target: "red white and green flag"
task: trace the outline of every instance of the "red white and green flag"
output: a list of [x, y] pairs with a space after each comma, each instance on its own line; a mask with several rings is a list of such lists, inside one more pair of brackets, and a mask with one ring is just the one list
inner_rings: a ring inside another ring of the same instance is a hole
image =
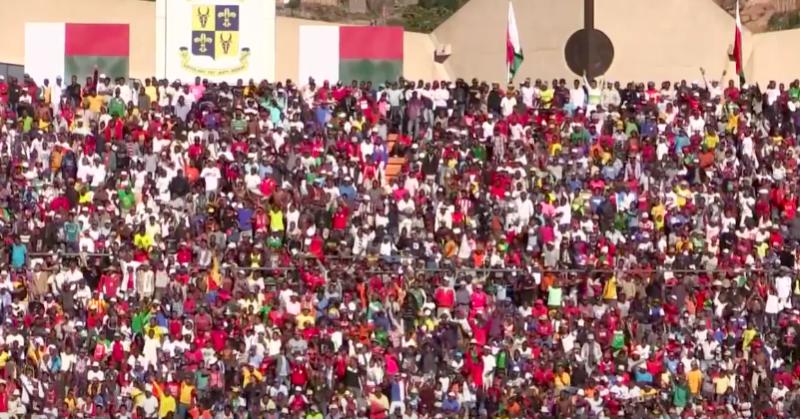
[[98, 72], [113, 78], [129, 76], [130, 35], [128, 24], [62, 23], [49, 23], [25, 23], [25, 72], [39, 82], [46, 78], [53, 82], [57, 76], [63, 77], [66, 85], [69, 81], [74, 74], [82, 82], [85, 77], [92, 76], [96, 65]]
[[735, 61], [736, 71], [741, 83], [744, 83], [745, 79], [744, 75], [742, 55], [742, 27], [740, 13], [739, 2], [737, 0], [736, 5], [735, 35], [733, 53], [733, 57]]
[[507, 81], [510, 83], [513, 79], [524, 59], [514, 12], [513, 5], [509, 0], [507, 29], [506, 48]]
[[395, 82], [402, 76], [404, 51], [404, 32], [402, 27], [380, 26], [340, 26], [302, 25], [299, 31], [299, 79], [301, 84], [305, 84], [312, 77], [319, 85], [326, 81], [333, 83], [341, 81], [347, 84], [353, 81], [369, 81], [376, 86], [390, 81]]

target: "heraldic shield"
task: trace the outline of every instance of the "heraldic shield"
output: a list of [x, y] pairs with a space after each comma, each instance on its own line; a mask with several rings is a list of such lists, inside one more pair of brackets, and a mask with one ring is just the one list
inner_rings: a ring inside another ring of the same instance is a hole
[[192, 8], [192, 20], [191, 49], [192, 55], [201, 56], [206, 56], [216, 59], [226, 57], [236, 57], [239, 53], [239, 5], [197, 5]]

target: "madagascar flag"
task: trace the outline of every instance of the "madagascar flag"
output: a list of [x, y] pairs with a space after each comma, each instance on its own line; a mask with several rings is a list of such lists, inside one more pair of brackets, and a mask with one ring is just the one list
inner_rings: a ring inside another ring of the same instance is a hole
[[104, 73], [113, 79], [119, 77], [128, 77], [129, 67], [129, 28], [127, 24], [65, 24], [65, 50], [64, 61], [65, 75], [68, 79], [73, 75], [84, 77], [92, 74], [96, 64], [100, 73]]
[[736, 72], [740, 80], [740, 84], [745, 84], [745, 77], [743, 67], [742, 52], [743, 48], [742, 43], [742, 25], [740, 15], [739, 2], [737, 0], [736, 5], [735, 28], [734, 43], [733, 58], [735, 62]]
[[359, 26], [361, 27], [339, 27], [339, 79], [346, 83], [354, 80], [363, 81], [370, 81], [375, 85], [391, 81], [395, 81], [402, 75], [403, 57], [403, 29], [398, 27]]
[[347, 84], [353, 81], [369, 81], [376, 85], [383, 84], [389, 81], [395, 81], [402, 75], [403, 63], [404, 33], [402, 27], [360, 26], [324, 26], [310, 25], [300, 27], [299, 81], [304, 84], [312, 77], [319, 83], [326, 81], [333, 83], [341, 81]]
[[113, 78], [129, 76], [129, 24], [72, 23], [27, 23], [25, 30], [25, 71], [38, 81], [48, 78], [52, 81], [58, 76], [62, 76], [67, 85], [74, 74], [81, 83], [84, 78], [92, 75], [96, 64], [99, 72]]

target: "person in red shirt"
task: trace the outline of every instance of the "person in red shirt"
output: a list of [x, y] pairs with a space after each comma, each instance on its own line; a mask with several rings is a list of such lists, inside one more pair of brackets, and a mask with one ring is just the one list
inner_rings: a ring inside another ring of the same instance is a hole
[[291, 362], [290, 373], [290, 381], [292, 386], [305, 387], [308, 380], [308, 373], [306, 365], [302, 360], [302, 358], [298, 358], [295, 362]]
[[4, 76], [0, 76], [0, 104], [4, 104], [8, 102], [8, 85], [6, 81]]
[[449, 313], [454, 306], [455, 302], [455, 292], [453, 288], [445, 285], [441, 285], [436, 289], [434, 297], [440, 314], [444, 312]]
[[6, 382], [2, 381], [4, 382], [0, 382], [0, 415], [7, 415], [9, 411], [9, 404], [7, 387]]
[[470, 297], [471, 305], [473, 312], [483, 312], [486, 308], [488, 303], [489, 297], [483, 290], [482, 284], [477, 283], [473, 285], [473, 291]]
[[344, 231], [347, 227], [349, 215], [350, 211], [348, 207], [344, 202], [345, 201], [340, 201], [340, 205], [336, 211], [333, 215], [332, 222], [332, 226], [334, 230]]

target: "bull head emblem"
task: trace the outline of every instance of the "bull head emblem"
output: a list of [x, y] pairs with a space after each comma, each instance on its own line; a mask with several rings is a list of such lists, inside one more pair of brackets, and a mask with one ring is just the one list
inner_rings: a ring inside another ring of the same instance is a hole
[[232, 34], [228, 34], [227, 40], [224, 35], [225, 34], [220, 34], [220, 39], [222, 48], [224, 53], [228, 54], [229, 50], [230, 50], [232, 38]]
[[207, 25], [210, 14], [210, 8], [206, 6], [205, 10], [202, 8], [198, 8], [198, 14], [199, 22], [204, 29]]

